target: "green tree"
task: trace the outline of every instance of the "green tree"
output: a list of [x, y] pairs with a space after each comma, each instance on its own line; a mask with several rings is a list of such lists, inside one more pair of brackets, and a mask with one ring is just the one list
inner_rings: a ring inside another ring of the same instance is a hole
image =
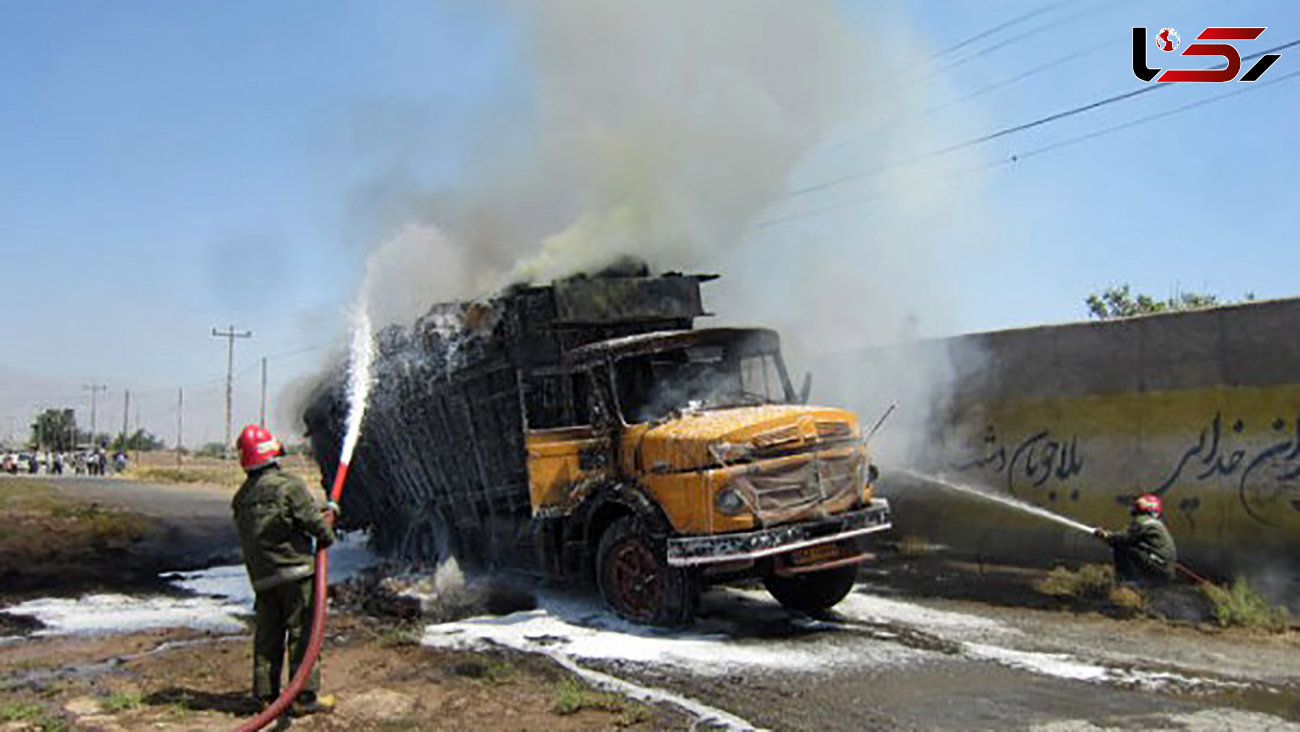
[[111, 449], [115, 451], [120, 450], [128, 450], [135, 451], [142, 450], [146, 451], [164, 448], [164, 442], [156, 436], [143, 429], [139, 429], [134, 433], [126, 438], [119, 434], [112, 442]]
[[[1231, 304], [1235, 301], [1223, 301], [1216, 295], [1206, 293], [1184, 292], [1164, 300], [1159, 300], [1144, 294], [1133, 294], [1128, 283], [1117, 286], [1108, 287], [1100, 293], [1091, 293], [1085, 300], [1090, 317], [1102, 320], [1132, 317], [1162, 313], [1202, 309], [1222, 305]], [[1242, 300], [1247, 302], [1255, 300], [1254, 293], [1247, 293]]]
[[57, 451], [69, 451], [74, 449], [78, 432], [75, 420], [74, 410], [49, 408], [41, 412], [30, 427], [32, 432], [30, 443], [33, 448]]

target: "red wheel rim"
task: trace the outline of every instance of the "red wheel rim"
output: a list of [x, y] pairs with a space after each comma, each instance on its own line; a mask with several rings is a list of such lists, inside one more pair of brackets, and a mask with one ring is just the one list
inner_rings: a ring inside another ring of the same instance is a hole
[[611, 552], [606, 569], [607, 584], [613, 591], [619, 607], [627, 614], [639, 619], [649, 619], [654, 617], [662, 606], [664, 591], [664, 578], [662, 569], [651, 550], [643, 542], [632, 540], [623, 542]]

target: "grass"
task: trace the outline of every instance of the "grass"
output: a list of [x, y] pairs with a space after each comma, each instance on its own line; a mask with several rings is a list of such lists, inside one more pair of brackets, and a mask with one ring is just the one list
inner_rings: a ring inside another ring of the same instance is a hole
[[556, 686], [556, 700], [553, 708], [556, 713], [563, 715], [573, 714], [585, 710], [597, 710], [619, 714], [617, 726], [630, 726], [647, 720], [651, 715], [648, 706], [630, 700], [616, 693], [597, 690], [577, 679], [566, 678], [559, 681]]
[[60, 716], [48, 709], [44, 705], [34, 702], [15, 701], [0, 704], [0, 723], [16, 722], [34, 725], [44, 732], [65, 732], [68, 728], [67, 722]]
[[1087, 564], [1074, 571], [1061, 566], [1052, 569], [1046, 576], [1035, 583], [1035, 589], [1039, 592], [1050, 596], [1079, 599], [1110, 600], [1114, 586], [1114, 571], [1112, 565], [1100, 564]]
[[49, 562], [53, 556], [74, 552], [79, 548], [96, 552], [124, 549], [143, 538], [152, 526], [152, 520], [139, 514], [111, 509], [64, 496], [47, 484], [36, 481], [19, 479], [5, 481], [0, 500], [0, 574], [12, 567], [20, 567], [31, 562]]
[[492, 685], [502, 684], [507, 682], [516, 675], [516, 670], [512, 664], [504, 659], [490, 658], [476, 659], [458, 665], [453, 668], [453, 672], [460, 676], [466, 677]]
[[115, 713], [132, 710], [141, 706], [143, 702], [141, 694], [138, 690], [121, 690], [112, 693], [105, 698], [102, 703], [105, 709], [111, 713]]
[[1262, 630], [1270, 632], [1282, 632], [1288, 630], [1290, 623], [1289, 613], [1285, 607], [1272, 605], [1265, 599], [1243, 578], [1238, 577], [1230, 587], [1208, 584], [1201, 585], [1202, 591], [1210, 602], [1215, 620], [1220, 627], [1239, 627]]
[[388, 648], [408, 647], [419, 645], [423, 636], [423, 624], [415, 621], [400, 621], [382, 628], [375, 633], [375, 640], [381, 647]]
[[[170, 451], [139, 452], [122, 476], [127, 479], [166, 484], [206, 484], [223, 486], [234, 489], [244, 480], [244, 473], [239, 467], [238, 461], [199, 456], [185, 456], [179, 466], [176, 462], [175, 453]], [[300, 477], [311, 487], [319, 486], [321, 476], [318, 467], [305, 456], [295, 454], [280, 458], [282, 468]]]
[[34, 722], [45, 714], [45, 707], [39, 703], [19, 701], [0, 703], [0, 722]]

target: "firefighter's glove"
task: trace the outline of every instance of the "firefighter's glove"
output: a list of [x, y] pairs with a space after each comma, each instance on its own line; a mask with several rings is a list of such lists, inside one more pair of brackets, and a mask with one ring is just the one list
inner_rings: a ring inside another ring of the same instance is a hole
[[332, 501], [328, 501], [321, 510], [322, 519], [330, 529], [334, 528], [337, 518], [340, 512], [338, 504]]

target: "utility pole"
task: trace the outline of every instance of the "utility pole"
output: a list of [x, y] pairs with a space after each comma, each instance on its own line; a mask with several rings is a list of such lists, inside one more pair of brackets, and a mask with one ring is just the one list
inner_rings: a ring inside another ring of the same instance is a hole
[[260, 418], [259, 425], [264, 428], [266, 424], [265, 416], [266, 406], [267, 365], [267, 357], [263, 356], [261, 360], [261, 387], [260, 410]]
[[95, 441], [96, 429], [97, 397], [98, 393], [107, 391], [107, 386], [102, 384], [93, 384], [85, 385], [82, 388], [90, 391], [92, 396], [91, 428], [90, 433], [90, 440], [93, 446]]
[[183, 387], [178, 387], [177, 422], [176, 455], [177, 467], [181, 467], [183, 447], [182, 443], [183, 429]]
[[228, 362], [225, 399], [225, 432], [224, 453], [228, 458], [231, 453], [231, 449], [233, 373], [233, 346], [236, 338], [251, 338], [253, 334], [249, 331], [237, 332], [234, 325], [230, 325], [226, 331], [218, 331], [217, 327], [212, 328], [212, 337], [225, 337], [228, 341]]
[[124, 406], [121, 437], [121, 449], [125, 451], [128, 438], [128, 421], [130, 410], [130, 393], [129, 389], [124, 389]]

